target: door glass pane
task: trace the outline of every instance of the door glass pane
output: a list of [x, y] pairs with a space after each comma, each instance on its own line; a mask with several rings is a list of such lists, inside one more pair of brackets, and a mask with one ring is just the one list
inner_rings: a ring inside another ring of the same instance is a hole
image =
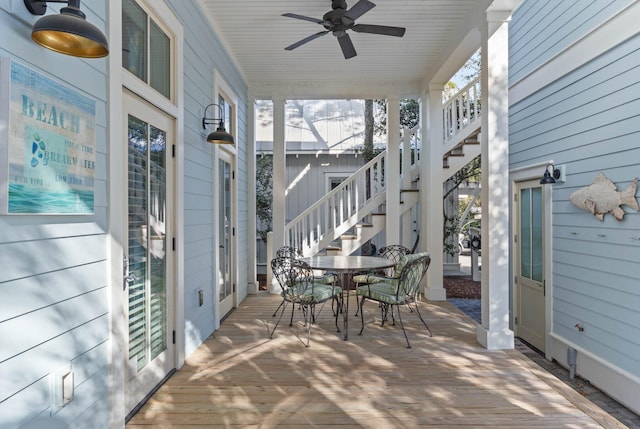
[[130, 272], [134, 274], [135, 280], [129, 284], [129, 315], [128, 319], [129, 327], [129, 358], [136, 360], [138, 369], [143, 368], [147, 361], [146, 347], [147, 339], [147, 292], [146, 288], [147, 278], [147, 242], [148, 238], [147, 229], [147, 155], [148, 127], [146, 123], [130, 115], [128, 121], [128, 255]]
[[165, 232], [166, 196], [166, 133], [152, 126], [150, 130], [151, 138], [150, 142], [149, 179], [150, 190], [149, 209], [149, 224], [148, 231], [149, 235], [150, 291], [150, 336], [151, 358], [155, 358], [166, 349], [166, 239]]
[[150, 86], [155, 89], [167, 98], [170, 98], [170, 39], [160, 28], [156, 23], [151, 20], [150, 27], [150, 51], [151, 55], [150, 78]]
[[231, 228], [230, 224], [231, 216], [231, 171], [230, 164], [220, 159], [219, 164], [219, 205], [220, 209], [219, 232], [221, 243], [219, 251], [219, 263], [220, 277], [219, 300], [221, 301], [231, 295], [232, 291], [230, 266], [231, 244]]
[[221, 108], [224, 120], [224, 125], [226, 131], [233, 135], [233, 127], [232, 106], [226, 100], [222, 95], [219, 95], [219, 104]]
[[542, 208], [542, 187], [531, 188], [531, 259], [532, 263], [531, 274], [531, 279], [542, 282], [543, 278], [543, 231]]
[[134, 0], [123, 0], [122, 7], [122, 61], [123, 67], [145, 82], [147, 81], [147, 15], [142, 8], [140, 8]]
[[531, 207], [531, 202], [530, 189], [522, 189], [520, 196], [521, 206], [520, 229], [520, 253], [521, 275], [527, 278], [531, 278], [531, 233], [530, 229], [531, 221], [530, 217]]
[[134, 279], [129, 285], [129, 359], [135, 361], [137, 369], [141, 369], [166, 349], [167, 319], [166, 308], [166, 218], [166, 133], [133, 116], [128, 115], [128, 254], [130, 271], [135, 275]]

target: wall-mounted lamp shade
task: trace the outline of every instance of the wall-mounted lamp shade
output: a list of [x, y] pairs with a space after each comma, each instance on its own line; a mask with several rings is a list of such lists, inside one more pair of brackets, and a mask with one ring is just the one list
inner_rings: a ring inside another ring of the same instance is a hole
[[[218, 128], [207, 136], [207, 141], [214, 144], [235, 144], [233, 136], [226, 131], [224, 127], [224, 121], [223, 112], [221, 106], [217, 104], [210, 104], [204, 108], [204, 116], [202, 120], [203, 127], [205, 130], [207, 125], [218, 123]], [[212, 106], [217, 106], [219, 110], [219, 118], [207, 118], [206, 115], [207, 109]]]
[[67, 3], [66, 7], [61, 8], [60, 14], [44, 16], [35, 23], [32, 30], [32, 39], [37, 43], [56, 52], [78, 57], [89, 58], [99, 58], [107, 56], [109, 52], [106, 36], [95, 26], [86, 21], [86, 16], [80, 9], [80, 0], [65, 0], [61, 1], [53, 0], [44, 1], [34, 0], [23, 0], [27, 8], [33, 15], [43, 15], [46, 10], [46, 2]]
[[[556, 167], [552, 164], [547, 164], [544, 174], [541, 180], [540, 179], [540, 184], [555, 184], [558, 179], [560, 179], [561, 175], [561, 171], [560, 170], [555, 168]], [[550, 167], [551, 167], [551, 172], [553, 173], [550, 173], [549, 168]]]

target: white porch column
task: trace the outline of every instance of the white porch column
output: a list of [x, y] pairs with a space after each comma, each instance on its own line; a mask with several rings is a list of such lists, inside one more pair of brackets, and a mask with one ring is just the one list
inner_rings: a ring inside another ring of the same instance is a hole
[[[412, 187], [411, 182], [411, 170], [412, 160], [411, 162], [412, 153], [410, 143], [409, 128], [403, 127], [403, 136], [401, 140], [402, 148], [401, 158], [402, 170], [401, 191]], [[403, 213], [401, 220], [401, 244], [411, 249], [414, 244], [413, 233], [414, 228], [415, 206]], [[401, 201], [407, 201], [407, 197], [403, 196]], [[406, 210], [405, 206], [402, 210]]]
[[510, 18], [510, 11], [487, 11], [487, 21], [482, 28], [482, 122], [481, 145], [482, 251], [481, 291], [482, 295], [482, 323], [477, 330], [477, 340], [488, 349], [514, 348], [514, 333], [509, 327], [509, 246], [508, 137], [508, 22]]
[[[273, 99], [273, 195], [272, 227], [273, 233], [272, 248], [273, 252], [284, 245], [285, 241], [285, 235], [284, 230], [285, 226], [286, 208], [285, 200], [286, 180], [286, 156], [285, 133], [285, 99]], [[273, 279], [268, 292], [276, 294], [281, 293], [281, 288], [275, 279]], [[270, 269], [269, 261], [267, 269]]]
[[426, 277], [425, 297], [429, 300], [436, 301], [446, 300], [446, 291], [443, 286], [443, 161], [443, 111], [442, 100], [444, 84], [430, 84], [427, 92], [423, 98], [426, 109], [422, 108], [422, 137], [423, 145], [421, 162], [420, 195], [421, 218], [420, 227], [420, 249], [426, 250], [431, 255], [431, 262]]
[[387, 118], [388, 140], [387, 152], [388, 160], [385, 177], [387, 194], [386, 211], [386, 244], [399, 244], [401, 239], [400, 234], [400, 224], [399, 219], [401, 218], [400, 199], [400, 186], [401, 182], [400, 173], [400, 137], [399, 133], [400, 125], [400, 100], [396, 97], [389, 97], [387, 100]]
[[257, 279], [257, 249], [256, 200], [256, 164], [255, 141], [255, 101], [253, 97], [249, 97], [247, 105], [247, 142], [248, 168], [249, 172], [248, 179], [248, 247], [248, 253], [247, 257], [248, 267], [248, 281], [247, 290], [249, 294], [257, 294], [259, 287]]

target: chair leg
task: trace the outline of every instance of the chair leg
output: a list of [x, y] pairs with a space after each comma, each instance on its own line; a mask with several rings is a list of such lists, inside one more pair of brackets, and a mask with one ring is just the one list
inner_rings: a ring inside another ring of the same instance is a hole
[[272, 316], [273, 317], [275, 317], [278, 312], [278, 310], [282, 307], [285, 302], [284, 298], [280, 303], [279, 305], [274, 312]]
[[[336, 305], [339, 310], [342, 306], [342, 303], [341, 303], [339, 298], [337, 294], [333, 297], [332, 304], [332, 309], [335, 300], [336, 304]], [[341, 331], [338, 325], [338, 319], [340, 311], [336, 311], [334, 312], [335, 320], [335, 325], [338, 333], [341, 332]]]
[[418, 307], [416, 303], [414, 303], [416, 313], [428, 331], [430, 337], [434, 336], [433, 335], [431, 330], [424, 319], [419, 311]]
[[361, 318], [361, 329], [359, 333], [359, 335], [362, 335], [364, 329], [364, 325], [363, 306], [366, 298], [363, 296], [362, 295], [359, 301], [359, 305], [358, 305]]
[[401, 317], [401, 312], [399, 306], [398, 307], [398, 315], [399, 323], [403, 331], [407, 344], [407, 348], [411, 348], [406, 331], [403, 324]]
[[314, 319], [314, 315], [315, 305], [311, 304], [313, 305], [306, 306], [306, 305], [302, 308], [306, 308], [305, 317], [305, 322], [307, 325], [307, 342], [305, 346], [306, 348], [310, 347], [310, 337], [312, 322], [313, 317]]
[[282, 307], [282, 309], [280, 313], [280, 316], [277, 321], [270, 335], [270, 338], [272, 338], [274, 333], [280, 322], [285, 311], [287, 305], [287, 301], [283, 300], [283, 301], [279, 308]]
[[[381, 313], [381, 327], [384, 326], [385, 321], [388, 320], [388, 316], [389, 310], [390, 305], [385, 303], [379, 302], [379, 306]], [[393, 307], [391, 306], [393, 322], [393, 325], [395, 325], [395, 318], [393, 318]]]
[[[289, 326], [291, 326], [294, 324], [292, 323], [293, 321], [295, 307], [295, 304], [292, 304], [292, 306], [290, 322]], [[303, 310], [302, 310], [303, 312], [305, 311]]]

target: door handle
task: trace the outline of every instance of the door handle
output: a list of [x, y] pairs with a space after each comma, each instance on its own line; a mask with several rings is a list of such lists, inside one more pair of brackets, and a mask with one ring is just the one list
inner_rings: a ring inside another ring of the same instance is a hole
[[137, 280], [135, 273], [129, 270], [130, 266], [127, 256], [123, 257], [123, 290], [126, 290], [127, 285], [129, 285]]

